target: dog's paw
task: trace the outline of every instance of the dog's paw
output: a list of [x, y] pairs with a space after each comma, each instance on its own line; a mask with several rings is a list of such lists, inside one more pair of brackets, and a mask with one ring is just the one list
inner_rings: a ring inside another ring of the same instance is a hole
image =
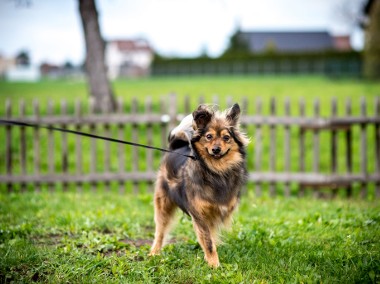
[[219, 259], [217, 255], [213, 256], [210, 257], [209, 255], [208, 259], [206, 256], [205, 259], [209, 266], [210, 267], [215, 269], [219, 267], [220, 265]]
[[157, 249], [152, 248], [149, 254], [147, 255], [149, 256], [153, 256], [161, 254], [160, 253], [160, 251], [161, 250]]
[[214, 269], [218, 268], [220, 265], [219, 261], [214, 261], [216, 262], [208, 262], [209, 267], [210, 267]]

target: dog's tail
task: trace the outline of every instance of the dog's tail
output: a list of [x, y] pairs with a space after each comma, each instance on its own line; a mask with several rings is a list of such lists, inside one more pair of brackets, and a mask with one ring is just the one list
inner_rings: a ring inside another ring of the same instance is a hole
[[172, 150], [178, 149], [186, 146], [190, 148], [190, 142], [192, 138], [194, 131], [192, 125], [193, 121], [193, 117], [192, 114], [190, 114], [184, 118], [179, 125], [174, 128], [170, 133], [168, 139], [169, 144], [169, 148]]

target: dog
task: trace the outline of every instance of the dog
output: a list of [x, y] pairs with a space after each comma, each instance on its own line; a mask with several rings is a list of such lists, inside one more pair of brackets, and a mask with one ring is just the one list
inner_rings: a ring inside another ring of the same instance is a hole
[[177, 207], [191, 217], [198, 241], [204, 253], [204, 257], [209, 266], [215, 268], [220, 265], [217, 250], [219, 227], [230, 224], [232, 212], [236, 209], [240, 198], [240, 189], [247, 179], [246, 158], [246, 150], [249, 140], [245, 134], [240, 131], [240, 108], [238, 104], [234, 104], [231, 108], [223, 112], [217, 111], [207, 105], [201, 105], [190, 115], [184, 118], [178, 126], [172, 130], [169, 136], [169, 149], [187, 155], [193, 155], [195, 159], [188, 158], [171, 153], [165, 154], [157, 175], [154, 197], [155, 238], [149, 255], [159, 254], [173, 219]]

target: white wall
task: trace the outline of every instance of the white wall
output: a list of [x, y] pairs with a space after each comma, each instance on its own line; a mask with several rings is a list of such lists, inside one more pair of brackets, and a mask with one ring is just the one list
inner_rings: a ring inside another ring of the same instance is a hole
[[28, 66], [26, 67], [22, 66], [19, 66], [12, 68], [7, 71], [5, 76], [8, 81], [22, 81], [35, 82], [39, 80], [40, 78], [40, 72], [38, 68], [39, 67], [32, 66]]

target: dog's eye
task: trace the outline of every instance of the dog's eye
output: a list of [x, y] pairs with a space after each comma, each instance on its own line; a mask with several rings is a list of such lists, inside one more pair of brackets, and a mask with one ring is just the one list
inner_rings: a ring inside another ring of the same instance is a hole
[[210, 140], [214, 137], [210, 134], [207, 134], [206, 137], [207, 140]]
[[230, 140], [230, 136], [226, 135], [224, 137], [223, 135], [223, 139], [226, 143], [227, 142]]

